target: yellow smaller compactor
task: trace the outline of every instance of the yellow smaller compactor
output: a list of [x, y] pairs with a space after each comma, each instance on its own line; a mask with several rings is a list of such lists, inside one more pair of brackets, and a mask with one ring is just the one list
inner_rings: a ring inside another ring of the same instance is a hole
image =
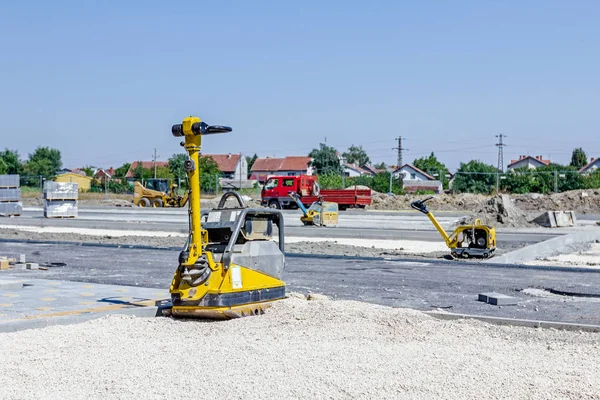
[[410, 207], [427, 215], [435, 227], [444, 239], [446, 244], [450, 249], [452, 258], [462, 257], [465, 258], [473, 257], [486, 258], [493, 256], [496, 249], [496, 232], [495, 227], [482, 224], [480, 220], [476, 219], [473, 224], [459, 226], [449, 235], [439, 223], [434, 216], [428, 209], [425, 203], [434, 197], [428, 197], [427, 199], [412, 202]]
[[299, 209], [303, 212], [303, 216], [300, 219], [304, 225], [321, 226], [334, 227], [338, 225], [339, 211], [338, 203], [333, 202], [327, 202], [320, 198], [316, 201], [307, 209], [302, 202], [298, 194], [294, 192], [289, 192], [288, 195], [294, 199], [297, 204]]
[[[230, 132], [232, 128], [221, 126], [210, 126], [195, 117], [188, 117], [180, 124], [172, 126], [173, 136], [185, 138], [181, 144], [189, 155], [185, 165], [189, 180], [189, 215], [190, 225], [188, 241], [179, 256], [178, 264], [170, 288], [173, 317], [184, 317], [222, 319], [261, 314], [274, 301], [285, 297], [285, 284], [282, 280], [284, 265], [284, 218], [280, 210], [263, 208], [257, 209], [247, 208], [239, 194], [232, 192], [224, 194], [217, 208], [201, 214], [200, 205], [200, 172], [198, 168], [198, 158], [201, 148], [202, 137], [211, 134]], [[232, 207], [225, 206], [229, 198], [236, 200], [238, 205]], [[278, 244], [273, 239], [274, 235], [278, 235]]]

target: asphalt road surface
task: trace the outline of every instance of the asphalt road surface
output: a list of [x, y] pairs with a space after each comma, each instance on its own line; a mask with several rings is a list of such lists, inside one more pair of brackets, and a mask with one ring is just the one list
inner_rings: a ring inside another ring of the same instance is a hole
[[[501, 317], [568, 322], [600, 325], [600, 273], [500, 267], [482, 264], [475, 265], [445, 261], [370, 260], [353, 258], [339, 259], [320, 257], [288, 257], [284, 277], [290, 291], [323, 293], [336, 298], [364, 301], [397, 307], [406, 307], [427, 311], [442, 308], [450, 312]], [[26, 277], [151, 287], [165, 290], [165, 298], [175, 268], [178, 252], [169, 250], [147, 250], [68, 245], [0, 243], [0, 254], [11, 256], [25, 253], [29, 262], [65, 262], [67, 267], [51, 268], [47, 271], [12, 271], [8, 274]], [[477, 302], [477, 295], [483, 292], [498, 292], [517, 297], [519, 305], [498, 307]], [[535, 297], [521, 292], [528, 288], [557, 290], [584, 295], [588, 297], [560, 296], [547, 293], [547, 297]]]

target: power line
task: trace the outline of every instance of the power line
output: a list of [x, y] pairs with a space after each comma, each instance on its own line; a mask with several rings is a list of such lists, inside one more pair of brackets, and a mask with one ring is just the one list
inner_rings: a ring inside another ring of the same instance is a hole
[[503, 147], [507, 145], [503, 143], [503, 138], [507, 137], [506, 135], [500, 134], [498, 135], [494, 135], [499, 138], [499, 142], [495, 144], [498, 148], [498, 167], [497, 167], [499, 171], [504, 172], [503, 150]]

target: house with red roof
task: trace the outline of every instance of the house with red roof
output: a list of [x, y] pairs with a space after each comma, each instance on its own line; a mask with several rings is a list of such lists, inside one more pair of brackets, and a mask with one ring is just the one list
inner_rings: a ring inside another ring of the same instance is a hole
[[[221, 173], [220, 180], [240, 182], [240, 179], [244, 184], [247, 180], [247, 160], [240, 154], [202, 154], [202, 157], [211, 157], [216, 163]], [[126, 179], [133, 180], [134, 174], [136, 169], [141, 164], [143, 168], [150, 170], [154, 169], [154, 161], [133, 161], [126, 175]], [[168, 162], [162, 161], [156, 161], [156, 167], [168, 167]]]
[[125, 176], [127, 181], [134, 181], [135, 170], [139, 167], [140, 163], [142, 168], [150, 170], [153, 170], [155, 165], [158, 167], [168, 167], [168, 162], [160, 161], [133, 161], [130, 166]]
[[521, 155], [518, 160], [511, 160], [510, 164], [507, 167], [508, 170], [512, 170], [520, 168], [535, 169], [539, 167], [547, 166], [552, 162], [549, 160], [545, 160], [541, 155], [537, 156]]
[[101, 168], [95, 171], [94, 178], [99, 179], [97, 180], [102, 181], [105, 179], [112, 179], [115, 173], [115, 169], [113, 167], [109, 167], [111, 168], [105, 169]]
[[264, 183], [269, 176], [276, 175], [292, 176], [307, 175], [312, 175], [314, 169], [309, 165], [313, 158], [306, 156], [288, 156], [283, 158], [273, 158], [269, 157], [256, 159], [251, 169], [251, 175], [250, 179], [259, 181], [260, 183]]

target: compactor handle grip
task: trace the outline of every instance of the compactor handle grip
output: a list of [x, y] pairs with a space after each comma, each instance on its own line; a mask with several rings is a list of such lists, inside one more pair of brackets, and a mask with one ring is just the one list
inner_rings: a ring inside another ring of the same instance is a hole
[[[231, 132], [232, 128], [227, 126], [213, 125], [209, 125], [204, 122], [198, 122], [191, 125], [191, 129], [194, 135], [202, 135], [217, 134]], [[176, 137], [180, 137], [184, 136], [183, 128], [183, 124], [177, 124], [172, 126], [172, 134]]]
[[428, 214], [429, 212], [425, 203], [430, 200], [434, 198], [431, 196], [427, 198], [422, 200], [415, 201], [410, 204], [412, 208], [425, 214]]

